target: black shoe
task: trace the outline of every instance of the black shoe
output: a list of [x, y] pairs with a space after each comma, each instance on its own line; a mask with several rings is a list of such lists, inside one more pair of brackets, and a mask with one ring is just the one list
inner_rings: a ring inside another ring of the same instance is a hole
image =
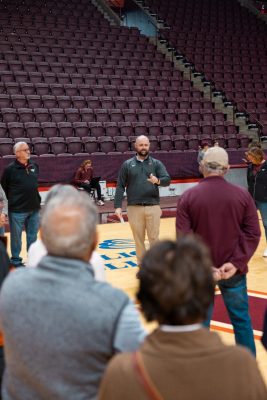
[[16, 268], [26, 267], [26, 264], [22, 262], [19, 264], [11, 264], [11, 267]]

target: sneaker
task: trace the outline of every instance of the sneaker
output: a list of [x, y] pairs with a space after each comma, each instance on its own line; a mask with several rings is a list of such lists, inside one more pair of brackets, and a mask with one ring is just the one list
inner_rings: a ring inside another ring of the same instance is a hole
[[97, 203], [97, 205], [102, 206], [104, 205], [104, 202], [102, 200], [98, 200]]
[[16, 269], [17, 268], [26, 267], [26, 264], [23, 262], [19, 263], [21, 264], [11, 264], [10, 266], [11, 268], [15, 268]]
[[264, 250], [263, 257], [267, 257], [267, 248]]

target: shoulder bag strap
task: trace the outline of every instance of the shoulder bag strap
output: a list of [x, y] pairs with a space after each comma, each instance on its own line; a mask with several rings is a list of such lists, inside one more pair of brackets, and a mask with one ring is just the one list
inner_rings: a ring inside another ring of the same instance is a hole
[[132, 360], [133, 366], [138, 376], [139, 381], [148, 395], [149, 399], [154, 400], [164, 400], [160, 393], [159, 393], [157, 389], [150, 378], [146, 369], [140, 352], [136, 351], [137, 352], [134, 352], [132, 356]]

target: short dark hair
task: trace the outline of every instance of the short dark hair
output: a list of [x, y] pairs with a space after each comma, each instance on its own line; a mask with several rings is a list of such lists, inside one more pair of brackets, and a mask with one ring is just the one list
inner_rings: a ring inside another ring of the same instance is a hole
[[157, 320], [160, 324], [177, 325], [183, 325], [195, 323], [206, 319], [208, 310], [213, 300], [215, 283], [214, 282], [211, 267], [212, 263], [208, 249], [200, 240], [192, 235], [188, 235], [180, 238], [175, 241], [166, 240], [157, 243], [144, 255], [139, 273], [140, 285], [137, 295], [137, 299], [141, 302], [142, 309], [147, 321]]

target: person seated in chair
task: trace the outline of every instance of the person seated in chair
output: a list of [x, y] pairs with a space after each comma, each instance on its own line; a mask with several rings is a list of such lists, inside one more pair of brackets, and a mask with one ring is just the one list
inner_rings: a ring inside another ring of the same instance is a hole
[[93, 180], [93, 169], [91, 160], [84, 160], [76, 172], [74, 179], [74, 184], [78, 187], [83, 188], [86, 192], [90, 193], [92, 189], [96, 189], [97, 193], [97, 204], [100, 206], [104, 205], [104, 202], [102, 201], [101, 190], [99, 180]]

